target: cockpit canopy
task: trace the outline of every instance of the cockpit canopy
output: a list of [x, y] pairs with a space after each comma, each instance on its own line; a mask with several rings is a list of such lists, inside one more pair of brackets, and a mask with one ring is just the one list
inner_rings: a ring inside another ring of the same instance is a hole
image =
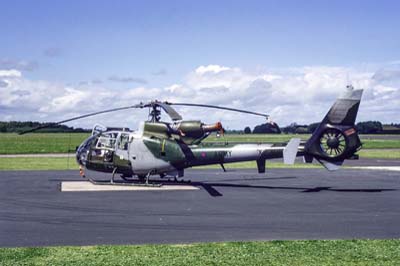
[[124, 131], [112, 131], [100, 132], [94, 128], [93, 132], [94, 134], [87, 139], [79, 146], [77, 150], [76, 155], [77, 162], [81, 165], [86, 165], [86, 161], [96, 161], [100, 162], [103, 161], [107, 162], [111, 162], [115, 151], [117, 150], [126, 151], [129, 147], [129, 143], [133, 138], [131, 138], [130, 132]]

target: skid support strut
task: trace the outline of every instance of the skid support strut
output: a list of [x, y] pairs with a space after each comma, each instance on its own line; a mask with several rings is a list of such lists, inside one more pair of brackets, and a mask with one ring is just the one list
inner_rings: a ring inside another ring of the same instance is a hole
[[146, 176], [145, 184], [148, 185], [149, 185], [149, 179], [151, 174], [151, 170]]
[[117, 168], [116, 166], [113, 170], [110, 182], [112, 184], [114, 184], [114, 180], [115, 174], [117, 170]]
[[130, 186], [149, 187], [161, 187], [163, 183], [150, 183], [149, 181], [150, 175], [151, 175], [153, 171], [150, 171], [145, 177], [145, 182], [134, 182], [132, 181], [128, 182], [120, 181], [116, 181], [114, 180], [117, 169], [116, 166], [113, 170], [112, 175], [110, 181], [102, 180], [102, 181], [91, 179], [90, 177], [86, 177], [92, 184], [99, 185], [106, 185], [125, 186]]

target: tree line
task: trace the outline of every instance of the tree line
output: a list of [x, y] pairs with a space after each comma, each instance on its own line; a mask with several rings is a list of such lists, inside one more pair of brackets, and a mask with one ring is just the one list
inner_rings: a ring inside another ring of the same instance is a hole
[[[243, 133], [246, 134], [277, 134], [281, 133], [292, 134], [309, 134], [313, 133], [320, 123], [314, 123], [307, 125], [300, 125], [296, 123], [293, 123], [285, 127], [281, 128], [275, 123], [266, 123], [259, 125], [255, 126], [253, 130], [248, 126], [244, 128]], [[358, 122], [356, 125], [357, 131], [361, 134], [400, 134], [400, 124], [396, 124], [394, 123], [385, 125], [378, 121], [365, 121], [363, 122]]]
[[[79, 133], [90, 132], [90, 129], [78, 128], [71, 127], [64, 125], [55, 125], [51, 123], [45, 123], [29, 121], [14, 121], [4, 122], [0, 121], [0, 133], [18, 133], [41, 126], [49, 126], [49, 127], [38, 130], [37, 133]], [[243, 129], [245, 130], [227, 130], [227, 133], [243, 134], [278, 134], [282, 133], [291, 134], [311, 134], [318, 127], [319, 123], [314, 123], [307, 125], [302, 125], [295, 123], [293, 123], [285, 127], [280, 128], [276, 123], [270, 122], [261, 124], [254, 127], [253, 130], [248, 126]], [[359, 133], [364, 134], [400, 134], [400, 124], [383, 124], [378, 121], [365, 121], [363, 122], [358, 122], [356, 126]]]
[[70, 127], [65, 125], [55, 125], [51, 123], [45, 123], [29, 121], [14, 121], [4, 122], [0, 121], [0, 132], [3, 133], [18, 133], [32, 129], [41, 126], [49, 126], [49, 127], [38, 130], [37, 132], [42, 133], [78, 133], [89, 132], [92, 130], [87, 129]]

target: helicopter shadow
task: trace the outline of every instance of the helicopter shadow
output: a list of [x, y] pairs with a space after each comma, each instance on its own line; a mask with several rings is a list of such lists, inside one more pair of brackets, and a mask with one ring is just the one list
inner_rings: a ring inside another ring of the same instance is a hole
[[[327, 191], [332, 192], [339, 192], [362, 193], [375, 193], [392, 191], [396, 191], [399, 189], [373, 189], [353, 188], [349, 189], [343, 188], [333, 188], [329, 186], [306, 187], [294, 186], [277, 186], [259, 185], [243, 184], [243, 182], [252, 181], [267, 181], [276, 180], [295, 179], [298, 177], [292, 176], [288, 176], [286, 177], [274, 177], [252, 178], [236, 178], [222, 179], [218, 182], [200, 181], [195, 181], [179, 182], [167, 180], [159, 180], [155, 182], [164, 185], [174, 185], [189, 184], [193, 186], [202, 188], [212, 197], [222, 197], [223, 195], [218, 188], [232, 188], [253, 189], [276, 190], [297, 191], [301, 193], [315, 193]], [[53, 178], [48, 181], [75, 181], [78, 179], [73, 179], [63, 178], [59, 179], [57, 178]], [[104, 180], [99, 180], [99, 182], [109, 182], [109, 179], [102, 179]], [[235, 183], [240, 182], [242, 183]]]
[[355, 188], [349, 189], [333, 188], [328, 186], [326, 187], [300, 187], [278, 186], [252, 185], [246, 184], [225, 183], [216, 182], [191, 182], [192, 186], [202, 187], [210, 196], [215, 197], [221, 197], [224, 195], [216, 188], [247, 188], [254, 189], [277, 190], [281, 190], [298, 191], [301, 193], [316, 193], [325, 191], [334, 192], [339, 192], [362, 193], [375, 193], [393, 191], [397, 191], [397, 189], [371, 189]]

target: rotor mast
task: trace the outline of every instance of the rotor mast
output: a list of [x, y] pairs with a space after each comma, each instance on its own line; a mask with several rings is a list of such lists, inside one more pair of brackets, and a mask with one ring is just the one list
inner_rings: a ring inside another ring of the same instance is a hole
[[149, 111], [148, 120], [153, 123], [158, 122], [161, 120], [161, 107], [158, 105], [154, 104], [149, 107]]

